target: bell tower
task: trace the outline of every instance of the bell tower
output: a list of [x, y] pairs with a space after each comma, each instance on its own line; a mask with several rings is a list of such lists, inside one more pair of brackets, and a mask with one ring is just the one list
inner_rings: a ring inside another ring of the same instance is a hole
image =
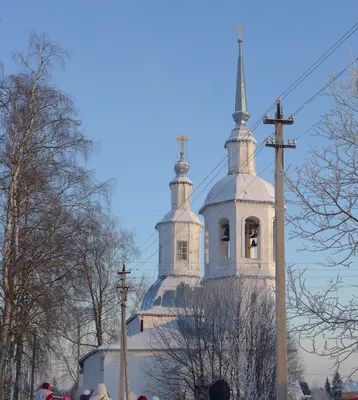
[[246, 124], [250, 117], [247, 106], [246, 87], [244, 72], [242, 28], [240, 25], [238, 42], [239, 46], [237, 70], [235, 108], [233, 115], [235, 126], [224, 146], [227, 152], [227, 157], [228, 170], [227, 175], [216, 183], [209, 192], [203, 205], [199, 212], [203, 215], [205, 222], [205, 269], [204, 280], [224, 277], [245, 275], [250, 276], [262, 276], [266, 278], [274, 278], [275, 271], [274, 254], [274, 190], [273, 186], [256, 175], [255, 156], [257, 142], [252, 133]]
[[169, 184], [171, 192], [171, 209], [155, 227], [159, 234], [159, 253], [158, 278], [148, 291], [144, 299], [142, 309], [147, 310], [151, 309], [156, 306], [169, 307], [177, 307], [182, 304], [180, 294], [183, 286], [188, 285], [194, 287], [200, 285], [201, 269], [200, 255], [201, 239], [203, 225], [199, 218], [195, 213], [191, 211], [191, 193], [193, 185], [187, 175], [190, 168], [189, 164], [185, 158], [185, 144], [188, 140], [183, 134], [177, 138], [180, 146], [180, 158], [174, 166], [174, 170], [176, 175]]

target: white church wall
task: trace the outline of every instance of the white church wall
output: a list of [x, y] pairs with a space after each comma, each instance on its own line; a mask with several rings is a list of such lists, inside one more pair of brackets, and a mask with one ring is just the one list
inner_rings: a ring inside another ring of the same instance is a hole
[[[245, 274], [259, 274], [265, 276], [274, 276], [275, 267], [273, 249], [273, 232], [274, 210], [273, 205], [261, 203], [247, 202], [238, 202], [230, 201], [230, 202], [211, 205], [203, 211], [205, 222], [205, 269], [204, 279], [209, 279], [226, 276]], [[246, 257], [245, 248], [245, 222], [248, 217], [252, 217], [260, 222], [259, 230], [257, 256], [252, 258]], [[222, 241], [223, 230], [222, 224], [228, 221], [230, 228], [230, 240], [228, 257], [223, 257], [223, 247], [228, 245]]]
[[157, 226], [157, 229], [159, 233], [159, 249], [160, 247], [159, 256], [159, 276], [168, 275], [173, 274], [173, 268], [174, 268], [173, 264], [174, 244], [174, 240], [168, 240], [168, 238], [174, 237], [174, 228], [172, 223], [168, 222], [169, 223], [164, 223]]
[[[254, 274], [256, 273], [263, 275], [274, 276], [275, 272], [275, 266], [272, 249], [273, 239], [273, 232], [274, 210], [273, 205], [254, 203], [243, 203], [237, 202], [237, 231], [241, 233], [239, 239], [236, 244], [239, 264], [243, 266], [243, 270], [247, 266], [247, 270], [251, 269]], [[260, 225], [259, 227], [258, 246], [258, 254], [257, 258], [245, 258], [245, 221], [251, 217], [258, 220]]]
[[81, 394], [85, 389], [91, 390], [96, 388], [99, 383], [104, 383], [104, 354], [100, 351], [93, 354], [87, 358], [84, 362], [82, 370], [82, 389]]
[[[129, 352], [128, 367], [130, 382], [130, 391], [136, 393], [138, 398], [142, 394], [148, 398], [157, 394], [150, 389], [151, 385], [150, 384], [151, 380], [149, 375], [144, 371], [148, 368], [153, 371], [155, 368], [155, 357], [147, 352], [141, 352]], [[104, 382], [110, 395], [111, 395], [112, 400], [119, 400], [119, 385], [120, 363], [120, 353], [115, 351], [110, 351], [106, 353], [105, 360], [105, 369]]]
[[235, 246], [230, 246], [229, 258], [225, 259], [223, 258], [221, 248], [223, 245], [221, 238], [222, 234], [222, 230], [220, 221], [226, 219], [229, 221], [230, 229], [230, 244], [234, 243], [236, 239], [236, 231], [235, 226], [236, 210], [234, 202], [212, 205], [204, 210], [203, 214], [205, 221], [205, 227], [207, 232], [206, 243], [206, 250], [208, 250], [208, 259], [209, 263], [204, 266], [204, 279], [234, 275], [236, 272], [235, 264], [233, 262], [236, 256], [236, 251]]
[[[167, 223], [158, 225], [160, 250], [159, 263], [159, 276], [176, 274], [177, 275], [187, 275], [200, 276], [200, 243], [202, 227], [197, 224], [189, 222], [177, 222], [175, 223]], [[178, 242], [182, 242], [180, 241], [187, 242], [187, 252], [186, 259], [182, 260], [178, 259]]]
[[143, 316], [143, 328], [146, 329], [150, 329], [175, 319], [175, 316], [157, 316], [145, 315], [147, 316]]
[[139, 315], [136, 315], [128, 324], [127, 322], [127, 330], [128, 336], [131, 336], [136, 334], [140, 332], [141, 330], [141, 317], [140, 319]]

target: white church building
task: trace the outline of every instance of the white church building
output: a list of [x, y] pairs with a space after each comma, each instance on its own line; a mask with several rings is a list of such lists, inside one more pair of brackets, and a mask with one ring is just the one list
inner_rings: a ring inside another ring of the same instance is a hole
[[[157, 350], [150, 344], [152, 332], [158, 324], [166, 323], [173, 318], [172, 310], [183, 305], [183, 285], [198, 286], [209, 280], [242, 275], [261, 276], [273, 281], [275, 276], [274, 231], [274, 187], [256, 175], [255, 161], [256, 140], [246, 124], [250, 117], [247, 107], [242, 50], [242, 39], [239, 37], [239, 54], [237, 72], [235, 109], [233, 116], [235, 126], [224, 144], [227, 151], [228, 163], [228, 174], [213, 185], [199, 211], [205, 223], [191, 209], [191, 193], [193, 185], [187, 175], [190, 167], [185, 159], [184, 144], [187, 139], [183, 136], [178, 138], [181, 144], [180, 160], [174, 165], [175, 177], [169, 184], [171, 192], [171, 209], [155, 227], [159, 235], [159, 253], [158, 278], [149, 289], [144, 299], [141, 311], [127, 320], [128, 340], [128, 365], [130, 381], [130, 391], [140, 395], [152, 396], [148, 384], [149, 378], [142, 368], [143, 364], [154, 362], [153, 352]], [[93, 389], [100, 383], [105, 384], [113, 400], [118, 400], [119, 387], [120, 343], [115, 343], [97, 348], [86, 355], [80, 361], [83, 376], [81, 389]], [[204, 234], [204, 276], [201, 275], [201, 242]]]

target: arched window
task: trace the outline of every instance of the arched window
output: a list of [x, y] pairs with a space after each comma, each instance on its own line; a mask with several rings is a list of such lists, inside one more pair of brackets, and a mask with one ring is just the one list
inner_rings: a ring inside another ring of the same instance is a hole
[[245, 220], [245, 258], [256, 259], [260, 258], [260, 244], [261, 246], [260, 239], [261, 235], [260, 234], [260, 221], [255, 217], [250, 217]]
[[219, 256], [221, 260], [226, 260], [230, 258], [230, 227], [229, 220], [227, 219], [221, 219], [219, 223], [219, 242], [220, 240], [219, 249]]
[[205, 259], [205, 264], [209, 264], [209, 235], [209, 231], [207, 227], [205, 227]]

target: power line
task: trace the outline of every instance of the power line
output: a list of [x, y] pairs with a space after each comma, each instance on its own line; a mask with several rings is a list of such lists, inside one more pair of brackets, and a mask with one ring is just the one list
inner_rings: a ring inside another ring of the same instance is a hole
[[[332, 54], [358, 29], [358, 23], [356, 23], [339, 39], [318, 59], [303, 73], [285, 90], [281, 94], [279, 97], [284, 98], [288, 96], [295, 89], [312, 73]], [[198, 190], [209, 177], [223, 162], [227, 160], [226, 155], [214, 168], [194, 190], [193, 189], [192, 195]], [[256, 121], [252, 127], [251, 132], [254, 132], [267, 112], [270, 112], [275, 105], [275, 103], [273, 103], [263, 116]], [[139, 247], [139, 249], [143, 247], [156, 233], [155, 230]], [[198, 197], [198, 196], [192, 201], [194, 202]], [[232, 155], [236, 155], [237, 151]]]
[[[256, 157], [256, 156], [264, 147], [265, 142], [266, 138], [248, 159], [248, 160], [243, 163], [240, 164], [239, 168], [243, 168], [247, 166], [252, 159]], [[220, 169], [211, 179], [204, 187], [196, 197], [191, 202], [192, 205], [199, 197], [203, 192], [216, 177], [226, 165], [229, 162], [227, 161]], [[232, 179], [213, 197], [215, 198], [230, 184], [235, 175], [234, 175]], [[211, 174], [218, 167], [217, 165], [214, 169], [205, 179], [193, 193], [198, 189], [201, 185]], [[157, 237], [143, 252], [144, 252], [150, 248], [158, 239]], [[181, 211], [183, 212], [176, 218], [178, 219], [183, 215], [186, 210]], [[239, 147], [232, 156], [233, 157], [239, 150], [241, 145], [241, 143]], [[169, 226], [162, 232], [164, 233], [169, 230]], [[226, 157], [220, 162], [219, 166], [222, 162], [222, 161], [227, 159], [227, 157]], [[157, 232], [155, 232], [149, 237], [151, 237]], [[189, 200], [190, 196], [189, 197], [184, 200]], [[193, 219], [191, 218], [190, 218], [189, 222]]]
[[[283, 92], [283, 96], [286, 97], [301, 83], [339, 47], [358, 29], [358, 23], [357, 23], [351, 28], [325, 53], [292, 84]], [[325, 85], [297, 109], [294, 113], [296, 115], [300, 112], [320, 94], [346, 71], [354, 62], [358, 60], [358, 56], [355, 60], [346, 67], [328, 83]], [[192, 194], [198, 191], [198, 190], [223, 162], [226, 161], [224, 164], [215, 175], [204, 187], [196, 197], [191, 201], [192, 205], [199, 197], [212, 181], [221, 171], [226, 165], [228, 162], [226, 155], [193, 191]], [[247, 165], [251, 159], [257, 155], [263, 149], [265, 141], [263, 141], [248, 160], [246, 161]], [[139, 248], [143, 247], [156, 233], [155, 230], [144, 243]], [[254, 132], [262, 118], [260, 118], [254, 125], [251, 132]], [[157, 237], [143, 252], [147, 251], [158, 239]], [[305, 134], [311, 130], [313, 126], [300, 135], [297, 139], [301, 138]], [[232, 180], [230, 180], [215, 197], [222, 192], [222, 190], [230, 184]], [[235, 156], [240, 149], [240, 146], [233, 154], [230, 159]], [[147, 258], [149, 259], [159, 251], [159, 249]], [[245, 135], [246, 136], [250, 135], [250, 131]], [[184, 209], [182, 213], [178, 218], [186, 211]], [[142, 262], [137, 269], [141, 268]], [[273, 107], [270, 107], [269, 111]], [[310, 72], [306, 74], [309, 70]]]
[[[331, 55], [351, 36], [357, 31], [358, 27], [358, 23], [356, 23], [339, 39], [319, 58], [303, 73], [285, 90], [278, 96], [282, 99], [286, 98], [290, 94], [306, 79]], [[273, 103], [262, 117], [258, 119], [258, 120], [254, 125], [254, 129], [259, 125], [267, 113], [268, 113], [275, 107], [275, 103]]]
[[310, 103], [318, 96], [322, 93], [333, 83], [355, 63], [358, 59], [358, 56], [357, 58], [349, 64], [336, 75], [325, 85], [320, 89], [303, 104], [292, 114], [296, 115], [299, 113]]

